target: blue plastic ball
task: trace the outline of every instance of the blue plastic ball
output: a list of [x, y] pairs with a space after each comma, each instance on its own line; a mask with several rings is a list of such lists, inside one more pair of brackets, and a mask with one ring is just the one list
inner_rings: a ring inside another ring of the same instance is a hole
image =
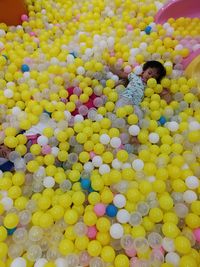
[[30, 70], [29, 66], [27, 64], [23, 64], [21, 67], [21, 71], [24, 73], [25, 72], [29, 72]]
[[90, 179], [86, 178], [82, 178], [84, 179], [80, 179], [82, 180], [80, 181], [82, 189], [87, 190], [91, 189], [90, 188], [91, 183]]
[[151, 26], [147, 26], [145, 29], [145, 33], [148, 34], [150, 34], [152, 29], [152, 27]]
[[161, 125], [164, 125], [166, 122], [167, 121], [165, 117], [163, 116], [161, 116], [159, 120], [158, 120]]
[[6, 228], [8, 235], [13, 235], [13, 234], [16, 230], [17, 228], [16, 227], [11, 229]]
[[109, 204], [106, 208], [106, 215], [110, 217], [115, 217], [117, 214], [118, 210], [116, 206], [112, 204]]

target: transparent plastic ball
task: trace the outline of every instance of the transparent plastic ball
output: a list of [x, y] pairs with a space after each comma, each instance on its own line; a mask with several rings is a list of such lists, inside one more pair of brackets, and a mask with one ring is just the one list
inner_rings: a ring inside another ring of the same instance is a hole
[[36, 242], [40, 241], [43, 237], [43, 233], [44, 233], [42, 228], [38, 226], [32, 226], [30, 230], [29, 231], [28, 236], [30, 241]]
[[137, 210], [142, 216], [146, 216], [149, 212], [149, 208], [150, 209], [148, 204], [145, 202], [139, 202], [137, 205]]
[[134, 244], [134, 243], [133, 239], [131, 235], [125, 235], [121, 238], [120, 242], [123, 249], [129, 250], [133, 248]]
[[28, 210], [24, 210], [20, 212], [19, 215], [19, 221], [21, 225], [25, 225], [29, 224], [29, 223], [31, 220], [32, 215], [30, 211]]
[[140, 225], [142, 221], [142, 217], [140, 213], [138, 212], [134, 212], [130, 214], [130, 218], [129, 221], [130, 225], [134, 226], [139, 225]]
[[23, 254], [24, 248], [22, 243], [20, 244], [10, 244], [9, 247], [8, 252], [8, 256], [13, 259], [14, 259], [21, 256]]
[[42, 257], [42, 250], [40, 246], [38, 245], [32, 245], [28, 247], [27, 252], [27, 258], [31, 261], [35, 261]]
[[84, 224], [86, 223], [80, 222], [79, 222], [75, 224], [73, 230], [74, 228], [74, 232], [75, 232], [77, 236], [82, 236], [86, 235], [88, 229], [86, 225]]
[[145, 253], [149, 248], [149, 245], [147, 239], [143, 237], [137, 237], [139, 238], [135, 238], [134, 241], [134, 248], [135, 248], [137, 252], [141, 253]]
[[153, 232], [149, 234], [148, 237], [148, 242], [150, 247], [155, 248], [160, 248], [162, 244], [162, 236], [159, 234], [155, 232]]

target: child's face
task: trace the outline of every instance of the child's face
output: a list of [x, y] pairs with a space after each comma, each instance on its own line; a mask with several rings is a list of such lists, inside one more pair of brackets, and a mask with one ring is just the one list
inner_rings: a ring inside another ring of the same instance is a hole
[[150, 68], [146, 69], [144, 72], [143, 70], [142, 77], [145, 83], [149, 80], [147, 79], [153, 78], [157, 79], [159, 77], [159, 73], [157, 69], [155, 68]]

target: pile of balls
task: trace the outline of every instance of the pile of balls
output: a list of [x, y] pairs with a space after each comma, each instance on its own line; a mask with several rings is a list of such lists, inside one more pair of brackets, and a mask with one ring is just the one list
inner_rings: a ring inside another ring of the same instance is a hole
[[[154, 16], [166, 1], [138, 0], [93, 0], [89, 1], [53, 0], [36, 1], [27, 0], [29, 15], [22, 15], [22, 25], [8, 27], [4, 23], [0, 23], [0, 141], [9, 152], [8, 160], [12, 163], [14, 169], [0, 173], [0, 267], [73, 267], [77, 266], [106, 267], [158, 267], [198, 267], [200, 263], [200, 202], [199, 198], [200, 186], [200, 109], [198, 85], [194, 79], [185, 79], [181, 62], [198, 46], [199, 20], [194, 19], [196, 27], [189, 37], [190, 31], [182, 33], [184, 39], [180, 39], [180, 34], [188, 19], [170, 20], [163, 25], [154, 24]], [[111, 66], [128, 74], [133, 71], [138, 75], [142, 72], [142, 64], [149, 60], [159, 60], [166, 67], [167, 75], [159, 84], [152, 78], [148, 80], [144, 99], [139, 112], [131, 106], [115, 109], [115, 103], [118, 99], [118, 93], [125, 88], [117, 84], [119, 77], [110, 71]], [[169, 104], [159, 94], [167, 88], [173, 97]], [[190, 46], [184, 45], [191, 40]]]

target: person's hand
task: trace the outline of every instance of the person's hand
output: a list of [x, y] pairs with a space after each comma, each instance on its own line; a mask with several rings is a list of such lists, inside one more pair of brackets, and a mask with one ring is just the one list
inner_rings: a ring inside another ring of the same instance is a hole
[[11, 151], [11, 149], [10, 149], [4, 145], [0, 145], [0, 157], [3, 158], [9, 159], [8, 158], [8, 157]]
[[125, 88], [128, 84], [128, 80], [124, 78], [122, 79], [120, 79], [117, 83], [117, 85], [123, 85]]
[[131, 136], [130, 141], [131, 144], [135, 145], [139, 145], [140, 143], [137, 136]]

